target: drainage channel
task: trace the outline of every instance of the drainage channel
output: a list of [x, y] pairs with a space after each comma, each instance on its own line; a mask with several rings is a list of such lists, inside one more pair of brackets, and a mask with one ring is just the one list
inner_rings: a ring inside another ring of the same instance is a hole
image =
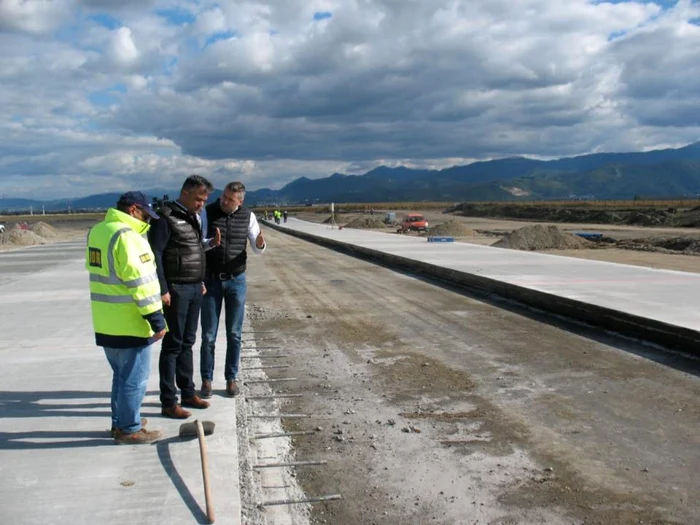
[[291, 398], [303, 397], [304, 394], [275, 390], [279, 386], [290, 386], [298, 379], [293, 377], [268, 378], [265, 370], [274, 369], [282, 371], [290, 366], [286, 364], [267, 364], [269, 359], [282, 359], [289, 356], [283, 354], [265, 353], [278, 351], [280, 347], [274, 345], [276, 339], [270, 331], [257, 331], [249, 330], [243, 332], [241, 356], [241, 369], [244, 388], [242, 392], [249, 447], [249, 460], [246, 467], [252, 472], [252, 480], [257, 486], [255, 504], [261, 515], [261, 525], [296, 525], [310, 522], [311, 504], [342, 499], [340, 494], [306, 495], [296, 481], [296, 468], [322, 468], [328, 461], [309, 458], [302, 460], [295, 458], [291, 437], [315, 434], [314, 430], [286, 432], [282, 425], [282, 418], [308, 419], [310, 414], [288, 413], [284, 412], [284, 403]]

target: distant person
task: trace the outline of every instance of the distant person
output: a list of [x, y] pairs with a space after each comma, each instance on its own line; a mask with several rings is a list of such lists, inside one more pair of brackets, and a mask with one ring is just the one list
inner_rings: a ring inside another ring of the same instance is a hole
[[200, 394], [202, 398], [210, 398], [212, 394], [212, 386], [215, 364], [215, 347], [222, 305], [225, 307], [225, 319], [227, 344], [224, 368], [224, 376], [227, 394], [232, 397], [240, 392], [237, 384], [240, 360], [242, 327], [244, 319], [247, 288], [246, 275], [248, 242], [256, 254], [265, 252], [265, 240], [255, 215], [251, 210], [243, 206], [245, 195], [245, 186], [240, 182], [231, 182], [225, 188], [218, 200], [206, 207], [206, 214], [209, 226], [209, 236], [213, 235], [217, 230], [221, 232], [221, 244], [207, 252], [207, 277], [205, 281], [208, 293], [204, 296], [201, 315], [202, 336], [201, 353], [201, 368], [202, 388]]
[[289, 211], [285, 210], [283, 212], [283, 219], [284, 223], [286, 223], [288, 218], [288, 212]]
[[145, 394], [151, 366], [152, 345], [166, 335], [166, 325], [162, 309], [160, 289], [157, 281], [155, 259], [148, 242], [144, 236], [149, 229], [149, 220], [158, 218], [146, 196], [139, 192], [129, 192], [122, 195], [114, 208], [108, 210], [104, 220], [93, 227], [88, 236], [86, 255], [86, 266], [89, 271], [92, 315], [96, 344], [102, 347], [113, 372], [111, 398], [112, 435], [118, 444], [142, 444], [154, 442], [162, 435], [158, 430], [145, 430], [146, 420], [140, 417], [140, 408]]
[[[206, 291], [204, 284], [206, 266], [205, 249], [219, 245], [220, 233], [209, 240], [203, 237], [202, 219], [199, 215], [213, 187], [207, 179], [198, 175], [191, 175], [184, 182], [180, 195], [176, 200], [165, 202], [159, 211], [161, 218], [154, 222], [149, 233], [149, 238], [155, 256], [162, 300], [169, 331], [163, 340], [159, 361], [161, 413], [167, 417], [181, 420], [190, 417], [191, 413], [181, 407], [204, 409], [209, 408], [209, 403], [197, 396], [193, 375], [193, 363], [192, 348], [195, 342], [202, 298]], [[178, 404], [177, 387], [181, 393], [181, 404]]]

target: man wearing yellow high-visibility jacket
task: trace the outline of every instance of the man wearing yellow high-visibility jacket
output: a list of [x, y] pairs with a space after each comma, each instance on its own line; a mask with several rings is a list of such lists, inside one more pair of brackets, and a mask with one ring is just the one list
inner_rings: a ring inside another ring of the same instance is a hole
[[140, 417], [140, 409], [145, 393], [150, 370], [152, 348], [155, 342], [163, 338], [166, 332], [166, 324], [162, 310], [160, 288], [156, 271], [155, 260], [146, 236], [151, 218], [158, 218], [146, 196], [140, 192], [128, 192], [120, 197], [116, 207], [108, 210], [104, 220], [90, 229], [86, 254], [86, 266], [89, 272], [92, 314], [96, 344], [102, 347], [113, 372], [111, 398], [112, 434], [117, 444], [140, 444], [151, 443], [162, 437], [159, 431], [145, 429], [146, 421]]

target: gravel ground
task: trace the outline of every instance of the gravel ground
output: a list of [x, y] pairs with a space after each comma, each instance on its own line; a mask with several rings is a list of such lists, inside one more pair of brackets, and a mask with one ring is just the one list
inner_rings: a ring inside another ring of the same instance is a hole
[[282, 419], [286, 430], [316, 430], [312, 435], [296, 437], [282, 457], [328, 461], [326, 465], [297, 468], [295, 477], [308, 497], [338, 492], [343, 499], [312, 506], [311, 522], [337, 525], [376, 524], [671, 524], [700, 524], [700, 501], [696, 474], [700, 469], [699, 363], [551, 320], [507, 304], [489, 304], [404, 274], [395, 272], [268, 230], [268, 252], [249, 261], [248, 319], [254, 331], [273, 331], [287, 357], [288, 370], [266, 372], [272, 378], [295, 377], [299, 380], [274, 386], [275, 391], [304, 394], [280, 404], [281, 412], [311, 414], [309, 419]]

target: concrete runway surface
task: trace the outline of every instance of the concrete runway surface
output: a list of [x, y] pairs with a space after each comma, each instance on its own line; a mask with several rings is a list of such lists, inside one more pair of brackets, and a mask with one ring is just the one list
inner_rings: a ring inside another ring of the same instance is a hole
[[[84, 268], [84, 241], [46, 245], [0, 253], [0, 360], [3, 372], [0, 382], [0, 517], [2, 524], [46, 524], [61, 523], [84, 524], [162, 523], [175, 524], [206, 523], [198, 440], [182, 441], [177, 436], [181, 422], [160, 417], [157, 365], [159, 350], [153, 352], [152, 369], [142, 415], [149, 419], [148, 427], [161, 430], [165, 439], [151, 446], [116, 446], [109, 435], [111, 372], [102, 350], [95, 345], [90, 316], [87, 272]], [[237, 440], [234, 401], [217, 394], [206, 411], [194, 411], [193, 417], [216, 421], [216, 431], [208, 440], [212, 487], [218, 523], [241, 524]]]

